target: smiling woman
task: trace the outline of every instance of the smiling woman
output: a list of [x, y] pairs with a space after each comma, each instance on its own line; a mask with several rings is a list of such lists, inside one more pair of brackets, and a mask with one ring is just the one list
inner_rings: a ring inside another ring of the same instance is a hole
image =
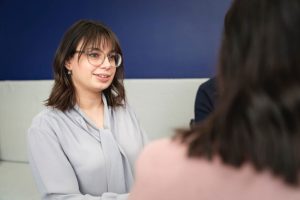
[[76, 199], [80, 198], [91, 199], [126, 199], [133, 182], [134, 163], [146, 141], [146, 137], [141, 128], [134, 113], [125, 100], [125, 91], [123, 83], [124, 69], [122, 58], [122, 52], [116, 36], [110, 29], [95, 21], [79, 20], [66, 33], [56, 52], [54, 60], [54, 85], [46, 103], [47, 108], [35, 117], [28, 132], [29, 161], [34, 176], [43, 199]]

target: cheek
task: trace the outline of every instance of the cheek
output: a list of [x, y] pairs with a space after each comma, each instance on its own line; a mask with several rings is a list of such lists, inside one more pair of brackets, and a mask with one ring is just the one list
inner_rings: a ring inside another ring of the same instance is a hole
[[90, 73], [92, 72], [94, 68], [87, 63], [83, 60], [78, 60], [80, 61], [75, 60], [77, 61], [73, 63], [73, 69], [77, 71], [77, 73], [82, 74]]
[[74, 71], [76, 71], [78, 67], [79, 63], [74, 57], [70, 59], [68, 63], [68, 69]]
[[112, 68], [111, 70], [112, 70], [113, 77], [115, 77], [116, 73], [116, 68]]

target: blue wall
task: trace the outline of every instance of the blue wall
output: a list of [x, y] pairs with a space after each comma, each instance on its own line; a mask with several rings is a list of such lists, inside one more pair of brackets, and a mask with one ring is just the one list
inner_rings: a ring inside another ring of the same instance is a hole
[[0, 49], [1, 65], [0, 80], [29, 80], [52, 79], [52, 60], [56, 49], [65, 30], [78, 19], [93, 19], [102, 21], [114, 31], [119, 38], [124, 53], [126, 78], [196, 78], [209, 77], [214, 74], [224, 15], [230, 3], [230, 0], [142, 0], [111, 0], [107, 1], [85, 0], [72, 0], [67, 1], [57, 0], [40, 1], [36, 0], [21, 1], [9, 0], [0, 0]]

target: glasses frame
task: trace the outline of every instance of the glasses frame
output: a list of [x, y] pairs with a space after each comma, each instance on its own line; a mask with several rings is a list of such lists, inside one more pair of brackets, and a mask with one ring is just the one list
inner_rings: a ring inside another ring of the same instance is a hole
[[[123, 60], [121, 54], [120, 54], [116, 52], [111, 52], [107, 53], [107, 54], [100, 50], [96, 49], [97, 50], [91, 49], [89, 50], [76, 50], [75, 53], [85, 54], [89, 63], [94, 66], [96, 67], [101, 66], [104, 62], [106, 58], [107, 58], [109, 62], [111, 67], [113, 67], [117, 68], [121, 66]], [[95, 65], [92, 61], [90, 61], [91, 56], [90, 56], [92, 51], [97, 51], [101, 53], [103, 53], [104, 57], [104, 58], [101, 62], [101, 63]], [[119, 57], [119, 64], [115, 65], [112, 65], [108, 56], [110, 56], [110, 54], [114, 54]]]

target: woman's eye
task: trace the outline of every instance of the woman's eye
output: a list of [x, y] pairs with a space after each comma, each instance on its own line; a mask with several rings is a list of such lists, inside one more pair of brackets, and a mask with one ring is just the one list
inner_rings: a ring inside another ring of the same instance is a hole
[[92, 58], [99, 58], [100, 56], [100, 54], [98, 53], [89, 53], [88, 56]]
[[108, 59], [111, 61], [114, 60], [114, 55], [108, 55]]

